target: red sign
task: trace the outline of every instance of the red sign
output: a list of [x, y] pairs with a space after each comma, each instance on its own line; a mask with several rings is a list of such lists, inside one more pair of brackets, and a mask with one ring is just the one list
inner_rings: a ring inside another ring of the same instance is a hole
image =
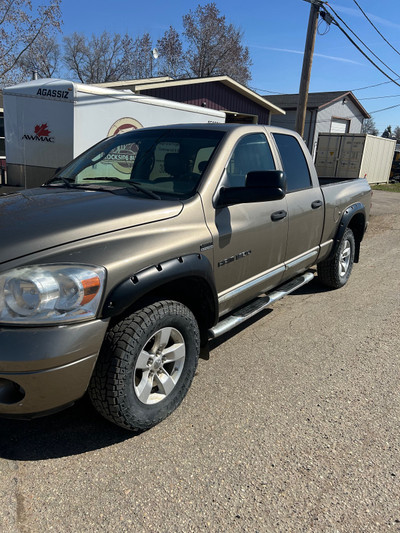
[[36, 126], [34, 130], [35, 134], [39, 136], [44, 136], [48, 137], [50, 133], [51, 132], [47, 129], [48, 127], [46, 122], [45, 124], [37, 125]]
[[23, 134], [22, 139], [26, 140], [30, 140], [43, 142], [47, 142], [54, 143], [55, 141], [54, 137], [49, 136], [51, 132], [48, 128], [48, 123], [44, 123], [39, 125], [39, 124], [34, 127], [34, 134]]

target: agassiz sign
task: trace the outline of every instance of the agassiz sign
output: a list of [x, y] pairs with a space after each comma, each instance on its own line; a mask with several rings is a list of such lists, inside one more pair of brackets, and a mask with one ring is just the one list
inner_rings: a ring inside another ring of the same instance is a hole
[[55, 98], [68, 99], [70, 92], [71, 91], [63, 90], [57, 90], [53, 89], [39, 88], [36, 94], [41, 96], [45, 96]]
[[51, 136], [50, 135], [51, 131], [48, 128], [48, 127], [47, 123], [45, 123], [40, 125], [36, 125], [34, 129], [34, 134], [24, 134], [22, 137], [23, 140], [29, 140], [36, 141], [53, 143], [55, 142], [55, 138]]

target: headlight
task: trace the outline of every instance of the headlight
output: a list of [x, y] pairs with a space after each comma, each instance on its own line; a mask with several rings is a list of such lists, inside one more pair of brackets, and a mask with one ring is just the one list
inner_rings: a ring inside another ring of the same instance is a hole
[[22, 323], [27, 324], [56, 323], [85, 320], [92, 318], [96, 315], [104, 286], [105, 268], [87, 265], [73, 264], [58, 264], [56, 265], [37, 265], [24, 267], [11, 270], [0, 275], [0, 323]]

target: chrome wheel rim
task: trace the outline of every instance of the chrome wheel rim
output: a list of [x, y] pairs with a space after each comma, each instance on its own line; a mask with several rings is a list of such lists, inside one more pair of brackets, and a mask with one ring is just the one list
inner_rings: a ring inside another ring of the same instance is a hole
[[345, 276], [349, 268], [351, 256], [351, 245], [348, 239], [344, 243], [340, 256], [339, 261], [339, 274], [341, 277]]
[[183, 370], [186, 354], [186, 349], [183, 337], [179, 331], [172, 327], [166, 327], [159, 330], [148, 339], [139, 355], [134, 371], [134, 387], [135, 393], [139, 401], [147, 405], [156, 404], [163, 400], [172, 393], [178, 382]]

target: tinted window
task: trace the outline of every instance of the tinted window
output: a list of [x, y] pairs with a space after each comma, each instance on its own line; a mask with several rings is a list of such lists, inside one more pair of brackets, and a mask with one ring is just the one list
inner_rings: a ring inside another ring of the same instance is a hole
[[270, 170], [274, 170], [275, 166], [270, 148], [266, 138], [262, 133], [259, 134], [250, 134], [241, 139], [235, 148], [227, 168], [227, 174], [224, 183], [224, 187], [244, 187], [247, 174], [251, 171]]
[[296, 138], [290, 135], [282, 134], [273, 134], [280, 153], [284, 171], [286, 175], [288, 192], [311, 187], [311, 180], [307, 163], [303, 152]]

